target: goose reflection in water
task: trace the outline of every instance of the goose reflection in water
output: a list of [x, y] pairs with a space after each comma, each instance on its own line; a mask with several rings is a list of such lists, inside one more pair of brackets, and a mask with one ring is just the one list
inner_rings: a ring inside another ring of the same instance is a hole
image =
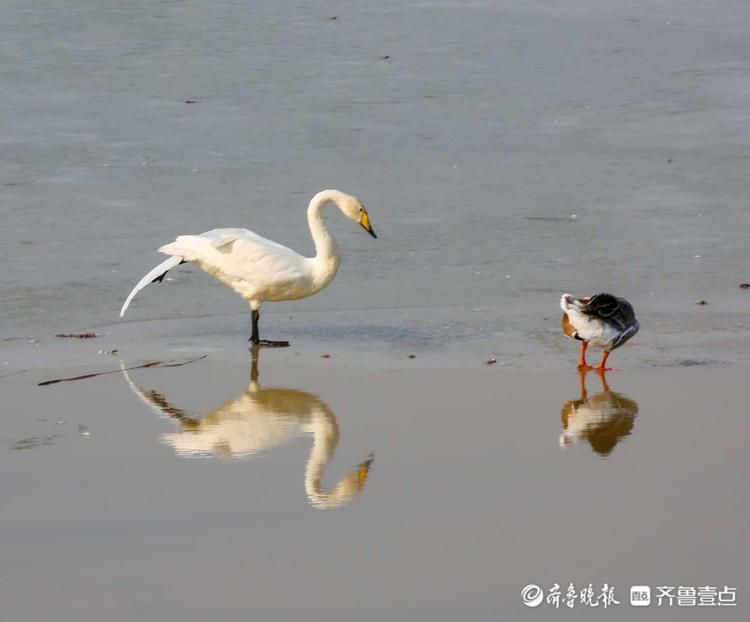
[[310, 504], [316, 508], [325, 509], [340, 507], [350, 502], [363, 488], [374, 458], [372, 454], [355, 469], [343, 477], [332, 490], [323, 489], [323, 470], [334, 454], [340, 435], [337, 420], [327, 404], [315, 395], [307, 392], [282, 388], [261, 388], [258, 381], [258, 349], [253, 347], [250, 384], [242, 394], [209, 412], [205, 417], [198, 419], [188, 416], [181, 410], [171, 405], [165, 397], [156, 391], [149, 391], [136, 384], [124, 370], [124, 375], [133, 392], [157, 414], [169, 416], [180, 424], [178, 431], [161, 435], [161, 441], [173, 447], [178, 454], [185, 456], [208, 456], [220, 454], [236, 458], [247, 457], [285, 444], [300, 436], [311, 434], [313, 443], [305, 471], [305, 490]]
[[608, 385], [604, 373], [598, 374], [602, 385], [602, 391], [588, 397], [586, 386], [586, 376], [588, 371], [579, 371], [581, 398], [567, 401], [562, 407], [561, 416], [563, 431], [560, 437], [560, 446], [564, 447], [577, 442], [580, 439], [586, 439], [595, 452], [603, 456], [609, 455], [620, 440], [631, 433], [638, 410], [637, 402], [611, 390]]

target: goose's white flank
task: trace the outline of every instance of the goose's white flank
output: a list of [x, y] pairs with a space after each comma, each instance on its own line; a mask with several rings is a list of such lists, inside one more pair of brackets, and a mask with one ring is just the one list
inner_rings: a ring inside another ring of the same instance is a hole
[[373, 238], [377, 237], [370, 223], [368, 213], [360, 200], [337, 190], [323, 190], [313, 197], [307, 211], [308, 222], [316, 251], [315, 257], [305, 257], [286, 247], [264, 238], [249, 230], [237, 228], [215, 229], [199, 235], [184, 235], [157, 250], [171, 256], [143, 277], [127, 297], [120, 312], [122, 317], [136, 294], [153, 282], [161, 282], [169, 270], [185, 262], [192, 262], [238, 293], [249, 302], [252, 312], [252, 333], [250, 339], [253, 344], [280, 347], [288, 346], [289, 342], [260, 340], [258, 326], [260, 308], [263, 302], [297, 300], [318, 293], [328, 285], [337, 273], [341, 257], [335, 240], [324, 224], [321, 211], [326, 204], [334, 204], [349, 218], [362, 226]]
[[586, 363], [585, 356], [588, 345], [604, 349], [602, 360], [596, 370], [602, 372], [610, 370], [604, 366], [611, 351], [621, 346], [638, 332], [639, 324], [631, 304], [624, 299], [605, 293], [600, 293], [593, 296], [578, 299], [568, 294], [562, 294], [560, 305], [563, 311], [562, 324], [563, 332], [568, 336], [581, 342], [581, 352], [577, 369], [593, 369]]

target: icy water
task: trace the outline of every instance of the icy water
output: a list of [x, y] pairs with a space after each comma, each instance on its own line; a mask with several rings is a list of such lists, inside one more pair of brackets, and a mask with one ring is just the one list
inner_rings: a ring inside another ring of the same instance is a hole
[[[739, 606], [718, 609], [652, 608], [643, 619], [747, 619], [748, 470], [745, 383], [750, 357], [750, 276], [748, 150], [750, 143], [750, 6], [743, 0], [376, 2], [10, 1], [0, 6], [0, 392], [3, 402], [0, 456], [5, 485], [0, 507], [0, 601], [9, 620], [196, 620], [211, 616], [273, 620], [527, 620], [585, 616], [578, 609], [525, 608], [519, 595], [526, 584], [615, 586], [621, 604], [595, 614], [610, 620], [630, 620], [629, 585], [736, 586]], [[223, 226], [247, 227], [304, 253], [313, 253], [304, 213], [311, 195], [329, 186], [359, 195], [380, 237], [375, 241], [331, 209], [327, 219], [345, 257], [331, 287], [312, 299], [264, 307], [264, 336], [293, 340], [290, 350], [260, 353], [258, 382], [251, 382], [248, 305], [202, 272], [185, 265], [139, 296], [122, 322], [116, 314], [134, 283], [161, 259], [154, 249], [176, 236]], [[560, 336], [558, 302], [561, 291], [584, 295], [602, 289], [632, 300], [642, 324], [640, 335], [613, 355], [608, 389], [590, 375], [583, 395], [574, 369], [577, 346]], [[100, 371], [117, 373], [40, 388], [39, 381]], [[154, 361], [178, 361], [208, 356], [182, 367], [115, 370]], [[97, 332], [93, 340], [64, 340], [56, 333]]]

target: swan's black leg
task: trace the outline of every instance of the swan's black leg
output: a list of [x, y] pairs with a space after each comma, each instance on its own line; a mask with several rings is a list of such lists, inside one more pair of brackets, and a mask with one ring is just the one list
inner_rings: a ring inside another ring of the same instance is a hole
[[249, 341], [254, 345], [265, 347], [287, 347], [290, 345], [288, 341], [277, 341], [261, 340], [259, 337], [258, 321], [259, 322], [259, 310], [252, 310], [252, 333]]
[[253, 309], [251, 315], [252, 320], [252, 324], [251, 335], [249, 341], [253, 343], [254, 345], [258, 345], [259, 341], [258, 320], [259, 322], [259, 311]]

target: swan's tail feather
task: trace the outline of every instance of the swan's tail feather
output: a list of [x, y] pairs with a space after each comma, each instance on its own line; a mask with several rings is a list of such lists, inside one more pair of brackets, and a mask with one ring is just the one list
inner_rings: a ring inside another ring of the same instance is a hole
[[141, 279], [130, 293], [122, 306], [119, 317], [123, 317], [131, 302], [137, 293], [153, 282], [161, 282], [168, 271], [173, 268], [183, 263], [183, 258], [179, 256], [172, 256], [157, 266], [149, 272]]

